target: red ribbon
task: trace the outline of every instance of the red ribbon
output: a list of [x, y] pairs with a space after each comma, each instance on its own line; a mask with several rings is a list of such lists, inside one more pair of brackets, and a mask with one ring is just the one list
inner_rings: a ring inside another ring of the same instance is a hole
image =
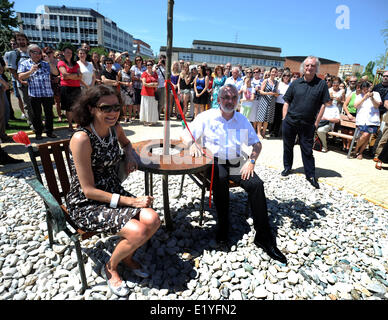
[[[199, 149], [202, 149], [203, 154], [208, 158], [213, 160], [212, 163], [211, 177], [209, 195], [209, 208], [211, 208], [212, 189], [213, 185], [214, 169], [214, 162], [213, 158], [206, 153], [205, 149], [198, 145], [186, 121], [185, 116], [182, 110], [177, 94], [173, 85], [170, 79], [166, 79], [165, 81], [166, 98], [168, 96], [168, 84], [170, 85], [174, 98], [180, 114], [185, 125], [192, 138]], [[167, 101], [167, 98], [166, 99], [165, 117], [165, 121], [167, 121], [168, 106], [169, 101]]]

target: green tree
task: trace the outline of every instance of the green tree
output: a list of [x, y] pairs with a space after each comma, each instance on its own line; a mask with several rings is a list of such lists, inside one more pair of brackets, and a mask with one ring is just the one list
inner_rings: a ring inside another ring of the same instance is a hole
[[363, 76], [367, 75], [369, 81], [373, 82], [374, 78], [373, 69], [375, 68], [375, 64], [377, 64], [373, 61], [370, 61], [365, 68], [365, 69], [362, 75]]
[[3, 53], [11, 49], [9, 45], [9, 42], [12, 36], [12, 31], [17, 27], [19, 23], [14, 10], [13, 11], [14, 2], [10, 2], [7, 0], [0, 0], [0, 53]]
[[90, 56], [93, 52], [97, 52], [101, 57], [102, 55], [107, 56], [108, 54], [108, 50], [101, 46], [97, 46], [99, 47], [95, 47], [91, 48], [89, 55], [90, 53]]
[[62, 51], [66, 47], [70, 47], [72, 49], [73, 53], [76, 53], [77, 47], [72, 44], [73, 43], [67, 42], [59, 42], [56, 49]]

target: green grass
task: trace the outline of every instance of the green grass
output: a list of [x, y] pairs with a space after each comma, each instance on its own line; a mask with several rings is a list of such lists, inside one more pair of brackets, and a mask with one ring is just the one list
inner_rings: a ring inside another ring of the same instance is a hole
[[[16, 109], [15, 113], [15, 117], [20, 120], [9, 120], [8, 124], [9, 124], [10, 128], [6, 130], [6, 133], [9, 134], [17, 133], [19, 131], [31, 131], [30, 127], [25, 119], [20, 119], [21, 115], [21, 111]], [[54, 127], [68, 127], [68, 123], [66, 122], [58, 122], [58, 116], [57, 118], [55, 111], [54, 114], [54, 124], [53, 122]], [[42, 120], [44, 120], [44, 117], [42, 117]]]

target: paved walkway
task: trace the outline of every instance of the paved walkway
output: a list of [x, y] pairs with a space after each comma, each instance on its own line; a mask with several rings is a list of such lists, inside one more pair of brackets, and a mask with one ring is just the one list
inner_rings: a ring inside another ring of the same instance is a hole
[[[379, 171], [374, 168], [375, 163], [369, 159], [360, 160], [354, 159], [348, 159], [344, 153], [336, 151], [331, 151], [324, 153], [314, 151], [316, 166], [316, 176], [319, 177], [319, 182], [328, 184], [356, 195], [360, 195], [369, 201], [384, 207], [388, 209], [388, 166]], [[282, 161], [282, 141], [279, 139], [267, 139], [263, 141], [263, 149], [259, 159], [259, 164], [279, 170], [279, 174], [283, 168]], [[161, 121], [158, 126], [149, 127], [145, 127], [138, 123], [132, 124], [123, 124], [124, 129], [129, 139], [133, 142], [149, 139], [156, 139], [163, 138], [163, 133], [164, 129]], [[23, 159], [27, 162], [19, 164], [0, 166], [0, 174], [4, 174], [30, 166], [28, 154], [23, 145], [12, 143], [10, 144], [2, 144], [5, 150], [14, 157]], [[295, 146], [293, 171], [297, 174], [303, 174], [303, 166], [299, 146]], [[180, 121], [172, 121], [170, 135], [172, 139], [179, 139], [182, 128]], [[54, 132], [62, 138], [67, 138], [67, 129], [56, 129]], [[31, 143], [36, 146], [34, 135], [30, 135]], [[45, 138], [39, 142], [41, 143], [54, 140]]]

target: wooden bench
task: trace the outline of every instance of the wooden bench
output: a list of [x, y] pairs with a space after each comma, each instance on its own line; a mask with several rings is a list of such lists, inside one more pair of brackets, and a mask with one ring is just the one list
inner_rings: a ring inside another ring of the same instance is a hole
[[357, 127], [355, 123], [355, 121], [349, 120], [346, 115], [341, 115], [340, 118], [340, 128], [342, 127], [352, 129], [354, 130], [354, 134], [352, 135], [345, 134], [341, 132], [333, 131], [328, 132], [327, 134], [333, 136], [349, 140], [351, 140], [351, 145], [348, 152], [347, 157], [349, 159], [352, 150], [356, 139], [359, 133], [359, 129]]
[[[81, 249], [80, 240], [84, 240], [99, 233], [95, 232], [87, 232], [77, 228], [67, 211], [65, 204], [65, 197], [70, 189], [70, 177], [68, 173], [71, 173], [70, 168], [69, 144], [70, 138], [58, 141], [46, 143], [38, 145], [37, 151], [29, 152], [36, 177], [25, 180], [43, 200], [46, 208], [46, 218], [50, 248], [54, 243], [53, 231], [58, 232], [64, 231], [74, 244], [77, 256], [78, 263], [82, 286], [82, 293], [87, 289], [87, 283]], [[47, 189], [44, 185], [37, 161], [38, 156], [40, 158], [47, 185]], [[67, 225], [69, 225], [77, 232], [72, 232]]]

